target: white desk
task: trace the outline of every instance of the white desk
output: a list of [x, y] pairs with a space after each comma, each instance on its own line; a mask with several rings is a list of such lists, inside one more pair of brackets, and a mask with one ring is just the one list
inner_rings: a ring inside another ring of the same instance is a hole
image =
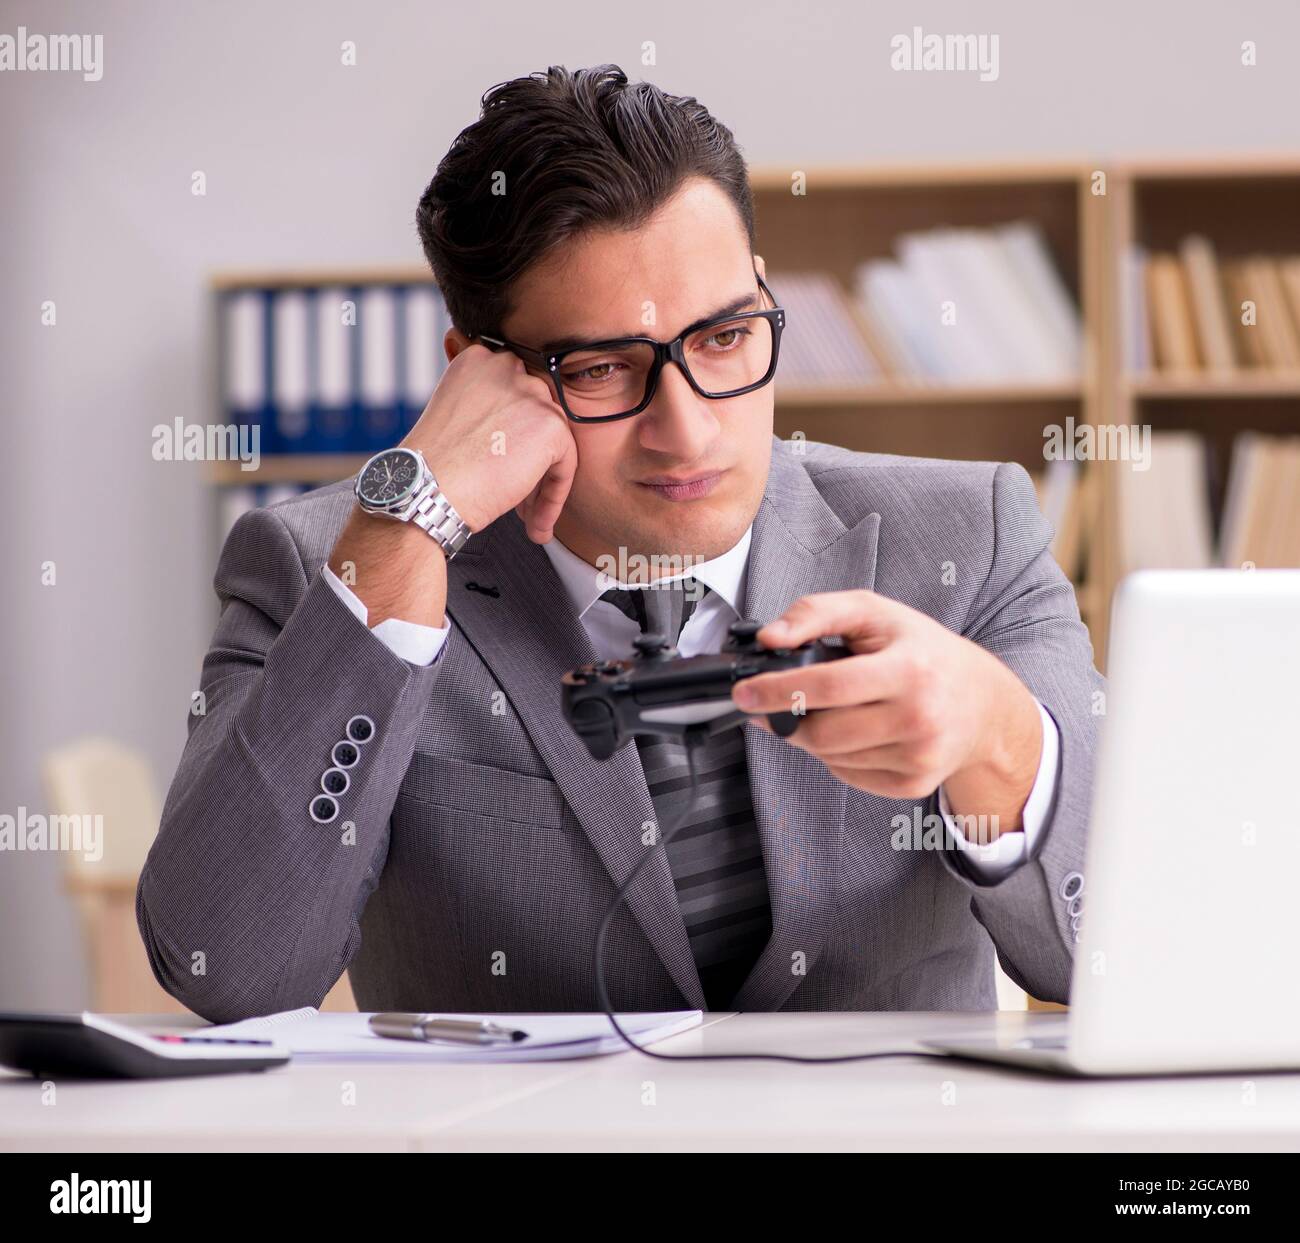
[[[57, 1083], [55, 1104], [44, 1104], [39, 1082], [0, 1071], [0, 1151], [163, 1150], [639, 1150], [1210, 1151], [1300, 1150], [1300, 1074], [1084, 1082], [929, 1059], [896, 1059], [809, 1067], [759, 1062], [667, 1064], [629, 1053], [581, 1061], [479, 1066], [294, 1066], [265, 1073], [170, 1081]], [[905, 1047], [924, 1037], [987, 1034], [997, 1025], [1023, 1034], [1060, 1021], [1058, 1016], [1004, 1012], [996, 1014], [853, 1013], [709, 1015], [704, 1027], [657, 1044], [662, 1053], [768, 1051], [827, 1054]], [[127, 1021], [161, 1030], [187, 1024], [132, 1015]]]

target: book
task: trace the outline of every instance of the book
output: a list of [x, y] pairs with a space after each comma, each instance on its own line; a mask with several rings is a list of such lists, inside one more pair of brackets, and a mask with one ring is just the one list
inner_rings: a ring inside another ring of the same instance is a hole
[[1072, 579], [1077, 579], [1081, 558], [1082, 510], [1083, 493], [1079, 463], [1073, 460], [1059, 459], [1049, 462], [1044, 470], [1033, 475], [1040, 509], [1052, 527], [1054, 534], [1050, 551], [1064, 573]]
[[1245, 261], [1245, 273], [1254, 290], [1260, 336], [1267, 365], [1274, 369], [1292, 370], [1300, 368], [1300, 343], [1293, 325], [1278, 267], [1274, 261], [1265, 256], [1253, 256]]
[[1081, 319], [1078, 307], [1054, 263], [1043, 231], [1034, 223], [1020, 221], [995, 229], [995, 237], [1013, 271], [1017, 273], [1032, 307], [1056, 342], [1067, 371], [1074, 376], [1082, 371], [1083, 339]]
[[955, 265], [950, 231], [936, 230], [900, 235], [895, 244], [903, 268], [909, 273], [920, 300], [918, 320], [930, 338], [932, 352], [941, 359], [944, 373], [958, 383], [988, 383], [1002, 380], [1007, 372], [988, 322], [988, 313], [972, 281]]
[[1257, 291], [1245, 260], [1224, 261], [1221, 267], [1229, 318], [1235, 341], [1237, 357], [1243, 365], [1253, 368], [1270, 366], [1258, 320]]
[[1278, 261], [1279, 273], [1293, 327], [1300, 333], [1300, 256], [1287, 256]]
[[361, 288], [358, 306], [358, 330], [360, 334], [359, 423], [356, 447], [374, 453], [398, 443], [403, 432], [398, 390], [397, 298], [393, 288], [384, 284]]
[[260, 452], [273, 452], [270, 426], [265, 426], [270, 405], [270, 327], [266, 297], [257, 289], [229, 293], [222, 298], [219, 311], [222, 397], [227, 423], [259, 428]]
[[272, 294], [272, 349], [271, 360], [275, 452], [301, 452], [309, 450], [310, 415], [309, 304], [306, 294], [300, 290], [281, 290]]
[[320, 288], [314, 295], [317, 340], [316, 367], [313, 408], [313, 449], [318, 452], [345, 451], [354, 445], [355, 425], [353, 402], [355, 369], [352, 345], [356, 319], [356, 306], [352, 290], [342, 286]]
[[1136, 245], [1127, 247], [1121, 258], [1120, 288], [1123, 358], [1124, 370], [1131, 375], [1141, 375], [1153, 369], [1154, 358], [1146, 283], [1147, 254], [1144, 248]]
[[1082, 332], [1078, 309], [1052, 258], [1044, 235], [1036, 225], [1018, 221], [994, 228], [942, 228], [904, 233], [895, 241], [896, 258], [876, 258], [860, 264], [854, 271], [853, 294], [865, 329], [889, 375], [919, 383], [982, 385], [1069, 382], [1081, 376]]
[[955, 381], [955, 376], [938, 339], [939, 325], [937, 315], [928, 315], [925, 308], [925, 295], [914, 274], [893, 259], [878, 259], [866, 262], [858, 268], [855, 277], [855, 287], [868, 315], [875, 318], [901, 339], [908, 354], [915, 361], [916, 375], [936, 382]]
[[781, 340], [778, 376], [786, 383], [801, 386], [847, 386], [877, 382], [883, 371], [863, 336], [842, 290], [832, 276], [819, 272], [789, 271], [771, 274], [768, 283], [787, 316]]
[[404, 426], [408, 431], [418, 420], [433, 394], [446, 363], [443, 341], [447, 327], [440, 292], [432, 285], [409, 285], [404, 288], [402, 300], [403, 338], [401, 383]]
[[1016, 268], [1013, 259], [1014, 247], [1009, 247], [985, 229], [955, 230], [954, 262], [967, 268], [975, 288], [984, 292], [990, 335], [1003, 357], [1002, 379], [1013, 381], [1066, 381], [1078, 378], [1079, 362], [1076, 326], [1072, 326], [1064, 338], [1053, 329], [1049, 315], [1044, 315], [1032, 292], [1034, 279]]
[[1190, 294], [1199, 355], [1210, 372], [1231, 373], [1236, 365], [1232, 336], [1214, 249], [1209, 240], [1202, 236], [1193, 234], [1186, 237], [1179, 248], [1185, 282]]
[[1181, 264], [1174, 255], [1161, 252], [1149, 255], [1146, 268], [1148, 301], [1150, 306], [1156, 362], [1161, 371], [1169, 373], [1187, 373], [1199, 371], [1200, 365], [1190, 298]]
[[1117, 542], [1121, 574], [1145, 568], [1207, 568], [1215, 563], [1209, 497], [1207, 456], [1204, 440], [1193, 432], [1165, 431], [1152, 433], [1149, 469], [1139, 471], [1121, 464], [1115, 473]]

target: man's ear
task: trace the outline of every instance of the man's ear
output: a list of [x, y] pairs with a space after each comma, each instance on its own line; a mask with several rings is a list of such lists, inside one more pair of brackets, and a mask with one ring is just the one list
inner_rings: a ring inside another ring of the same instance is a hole
[[759, 275], [762, 279], [766, 280], [765, 262], [762, 256], [754, 254], [754, 265]]
[[453, 361], [458, 354], [472, 343], [470, 339], [458, 329], [453, 327], [448, 330], [444, 339], [444, 347], [448, 362]]

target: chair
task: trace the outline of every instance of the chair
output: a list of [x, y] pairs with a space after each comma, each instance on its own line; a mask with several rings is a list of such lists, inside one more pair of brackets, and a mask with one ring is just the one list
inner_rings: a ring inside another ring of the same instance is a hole
[[[101, 858], [88, 861], [83, 850], [64, 850], [65, 885], [78, 908], [92, 983], [92, 1008], [100, 1013], [184, 1013], [186, 1008], [164, 991], [154, 978], [135, 918], [135, 895], [138, 879], [159, 824], [160, 805], [147, 760], [137, 751], [107, 737], [85, 737], [48, 752], [42, 767], [52, 815], [102, 818]], [[356, 1010], [346, 973], [325, 998], [322, 1010]]]

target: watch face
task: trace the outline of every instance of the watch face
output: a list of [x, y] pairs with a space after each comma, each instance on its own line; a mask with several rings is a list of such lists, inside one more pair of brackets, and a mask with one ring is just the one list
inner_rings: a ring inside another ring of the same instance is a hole
[[420, 462], [410, 450], [396, 448], [378, 455], [367, 464], [357, 484], [357, 494], [363, 502], [370, 505], [387, 507], [399, 504], [409, 497], [421, 478]]

